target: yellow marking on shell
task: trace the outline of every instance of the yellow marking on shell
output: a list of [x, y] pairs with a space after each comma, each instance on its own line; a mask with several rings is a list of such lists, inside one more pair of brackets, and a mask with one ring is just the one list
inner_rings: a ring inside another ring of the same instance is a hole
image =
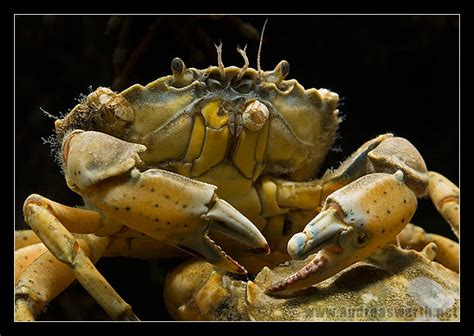
[[203, 118], [200, 116], [196, 116], [188, 148], [186, 155], [184, 159], [185, 162], [191, 162], [197, 158], [198, 158], [202, 150], [203, 145], [205, 136], [205, 127]]
[[229, 136], [229, 132], [228, 127], [222, 127], [224, 128], [216, 129], [206, 128], [206, 134], [203, 148], [201, 154], [198, 159], [195, 160], [193, 166], [191, 170], [191, 176], [195, 177], [201, 175], [208, 170], [223, 161], [226, 155], [227, 145], [228, 140]]
[[206, 126], [212, 128], [216, 129], [220, 128], [228, 123], [228, 113], [222, 112], [221, 111], [220, 101], [215, 100], [210, 102], [203, 108], [201, 112], [205, 120]]
[[233, 161], [240, 171], [248, 178], [252, 178], [256, 162], [254, 155], [258, 141], [259, 136], [259, 132], [253, 132], [246, 129], [243, 129], [238, 140], [235, 151], [234, 152]]

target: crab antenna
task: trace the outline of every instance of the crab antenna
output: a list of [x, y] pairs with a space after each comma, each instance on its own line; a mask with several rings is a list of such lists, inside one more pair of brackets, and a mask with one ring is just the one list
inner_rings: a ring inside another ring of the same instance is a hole
[[238, 75], [237, 78], [239, 80], [242, 78], [245, 72], [248, 68], [249, 66], [249, 62], [246, 52], [247, 45], [245, 45], [245, 46], [242, 50], [238, 45], [237, 50], [240, 53], [244, 60], [244, 65]]
[[261, 51], [263, 40], [264, 33], [266, 25], [268, 21], [268, 19], [266, 19], [263, 26], [260, 38], [259, 46], [258, 50], [257, 59], [257, 69], [259, 76], [261, 76], [261, 71], [262, 73], [260, 61], [261, 55]]
[[221, 40], [219, 44], [219, 45], [214, 44], [216, 48], [217, 52], [218, 60], [218, 66], [220, 70], [221, 78], [223, 81], [225, 78], [225, 74], [224, 65], [222, 59], [222, 47], [223, 45]]

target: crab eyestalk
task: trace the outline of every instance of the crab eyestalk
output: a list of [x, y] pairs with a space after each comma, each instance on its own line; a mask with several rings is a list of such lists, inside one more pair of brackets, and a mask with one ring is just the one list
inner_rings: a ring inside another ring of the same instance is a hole
[[417, 199], [414, 192], [406, 186], [403, 177], [403, 173], [400, 169], [395, 174], [377, 173], [364, 176], [333, 193], [327, 198], [321, 212], [305, 227], [304, 231], [293, 236], [288, 245], [288, 252], [293, 258], [298, 259], [317, 253], [310, 263], [297, 272], [282, 281], [267, 288], [267, 293], [290, 292], [312, 286], [333, 276], [349, 266], [368, 257], [381, 247], [391, 242], [409, 221], [415, 212], [417, 204]]
[[290, 70], [290, 66], [288, 61], [284, 60], [281, 60], [277, 65], [274, 70], [265, 72], [263, 77], [265, 81], [275, 83], [276, 86], [288, 76]]
[[171, 68], [173, 76], [173, 85], [176, 87], [183, 87], [188, 85], [191, 84], [194, 79], [193, 75], [187, 68], [184, 63], [179, 57], [175, 57], [172, 61], [171, 64]]

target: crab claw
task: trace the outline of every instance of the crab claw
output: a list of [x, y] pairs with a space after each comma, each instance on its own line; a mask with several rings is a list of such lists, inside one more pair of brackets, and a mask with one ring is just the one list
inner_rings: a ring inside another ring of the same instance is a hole
[[161, 169], [151, 169], [141, 172], [137, 167], [141, 162], [140, 154], [147, 150], [145, 146], [124, 141], [103, 133], [90, 131], [75, 130], [67, 135], [63, 145], [64, 170], [69, 187], [85, 198], [104, 213], [104, 230], [121, 230], [122, 226], [133, 229], [155, 239], [177, 247], [199, 257], [229, 272], [245, 274], [246, 270], [223, 251], [208, 235], [208, 230], [215, 230], [246, 245], [259, 252], [269, 253], [269, 247], [265, 238], [254, 224], [228, 203], [217, 196], [215, 186]]
[[302, 269], [283, 280], [267, 288], [266, 293], [278, 293], [291, 292], [311, 286], [331, 277], [351, 265], [371, 255], [378, 249], [391, 242], [409, 221], [415, 212], [417, 201], [414, 192], [404, 184], [403, 173], [400, 169], [395, 174], [377, 173], [364, 176], [333, 193], [327, 198], [321, 212], [305, 227], [304, 231], [293, 236], [288, 244], [288, 252], [294, 259], [301, 259], [316, 253], [315, 257]]
[[[269, 246], [265, 238], [255, 225], [228, 203], [214, 195], [214, 199], [207, 213], [202, 216], [203, 220], [210, 220], [209, 228], [219, 232], [244, 244], [262, 253], [269, 254], [270, 250]], [[247, 272], [244, 268], [224, 252], [205, 232], [201, 239], [193, 239], [186, 242], [185, 246], [191, 249], [190, 253], [194, 255], [193, 251], [210, 263], [227, 271], [235, 273], [246, 274]]]
[[289, 255], [294, 259], [303, 259], [319, 251], [327, 246], [337, 244], [338, 237], [343, 232], [350, 228], [342, 221], [338, 217], [337, 209], [333, 208], [328, 208], [326, 211], [322, 212], [309, 223], [308, 223], [303, 232], [295, 234], [290, 240], [287, 247]]

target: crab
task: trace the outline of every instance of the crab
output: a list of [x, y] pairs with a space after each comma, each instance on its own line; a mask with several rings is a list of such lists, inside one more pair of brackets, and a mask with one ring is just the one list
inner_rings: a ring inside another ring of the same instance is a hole
[[[271, 283], [264, 290], [266, 296], [299, 295], [300, 291], [329, 279], [395, 241], [415, 213], [418, 198], [429, 195], [455, 232], [459, 234], [459, 189], [441, 174], [428, 171], [420, 153], [408, 140], [388, 133], [367, 141], [335, 170], [329, 170], [319, 178], [315, 175], [334, 141], [339, 122], [338, 95], [326, 89], [305, 89], [295, 79], [287, 80], [290, 64], [283, 59], [272, 71], [263, 71], [258, 60], [257, 69], [250, 68], [245, 49], [236, 48], [244, 60], [244, 67], [224, 67], [221, 44], [217, 48], [218, 65], [203, 69], [187, 68], [179, 57], [171, 61], [171, 74], [143, 86], [136, 84], [118, 93], [101, 86], [86, 97], [63, 118], [55, 122], [58, 151], [67, 186], [83, 198], [84, 207], [69, 207], [37, 194], [30, 195], [24, 202], [24, 217], [31, 230], [16, 231], [15, 276], [15, 320], [35, 320], [46, 305], [76, 278], [114, 320], [139, 320], [132, 310], [93, 265], [100, 257], [119, 256], [142, 258], [160, 258], [194, 256], [237, 278], [257, 273], [266, 266], [273, 267], [293, 259], [306, 259], [307, 263], [287, 277]], [[452, 244], [430, 236], [429, 247], [436, 243], [446, 262], [456, 269], [458, 255]], [[179, 297], [179, 286], [168, 286], [167, 297]]]

